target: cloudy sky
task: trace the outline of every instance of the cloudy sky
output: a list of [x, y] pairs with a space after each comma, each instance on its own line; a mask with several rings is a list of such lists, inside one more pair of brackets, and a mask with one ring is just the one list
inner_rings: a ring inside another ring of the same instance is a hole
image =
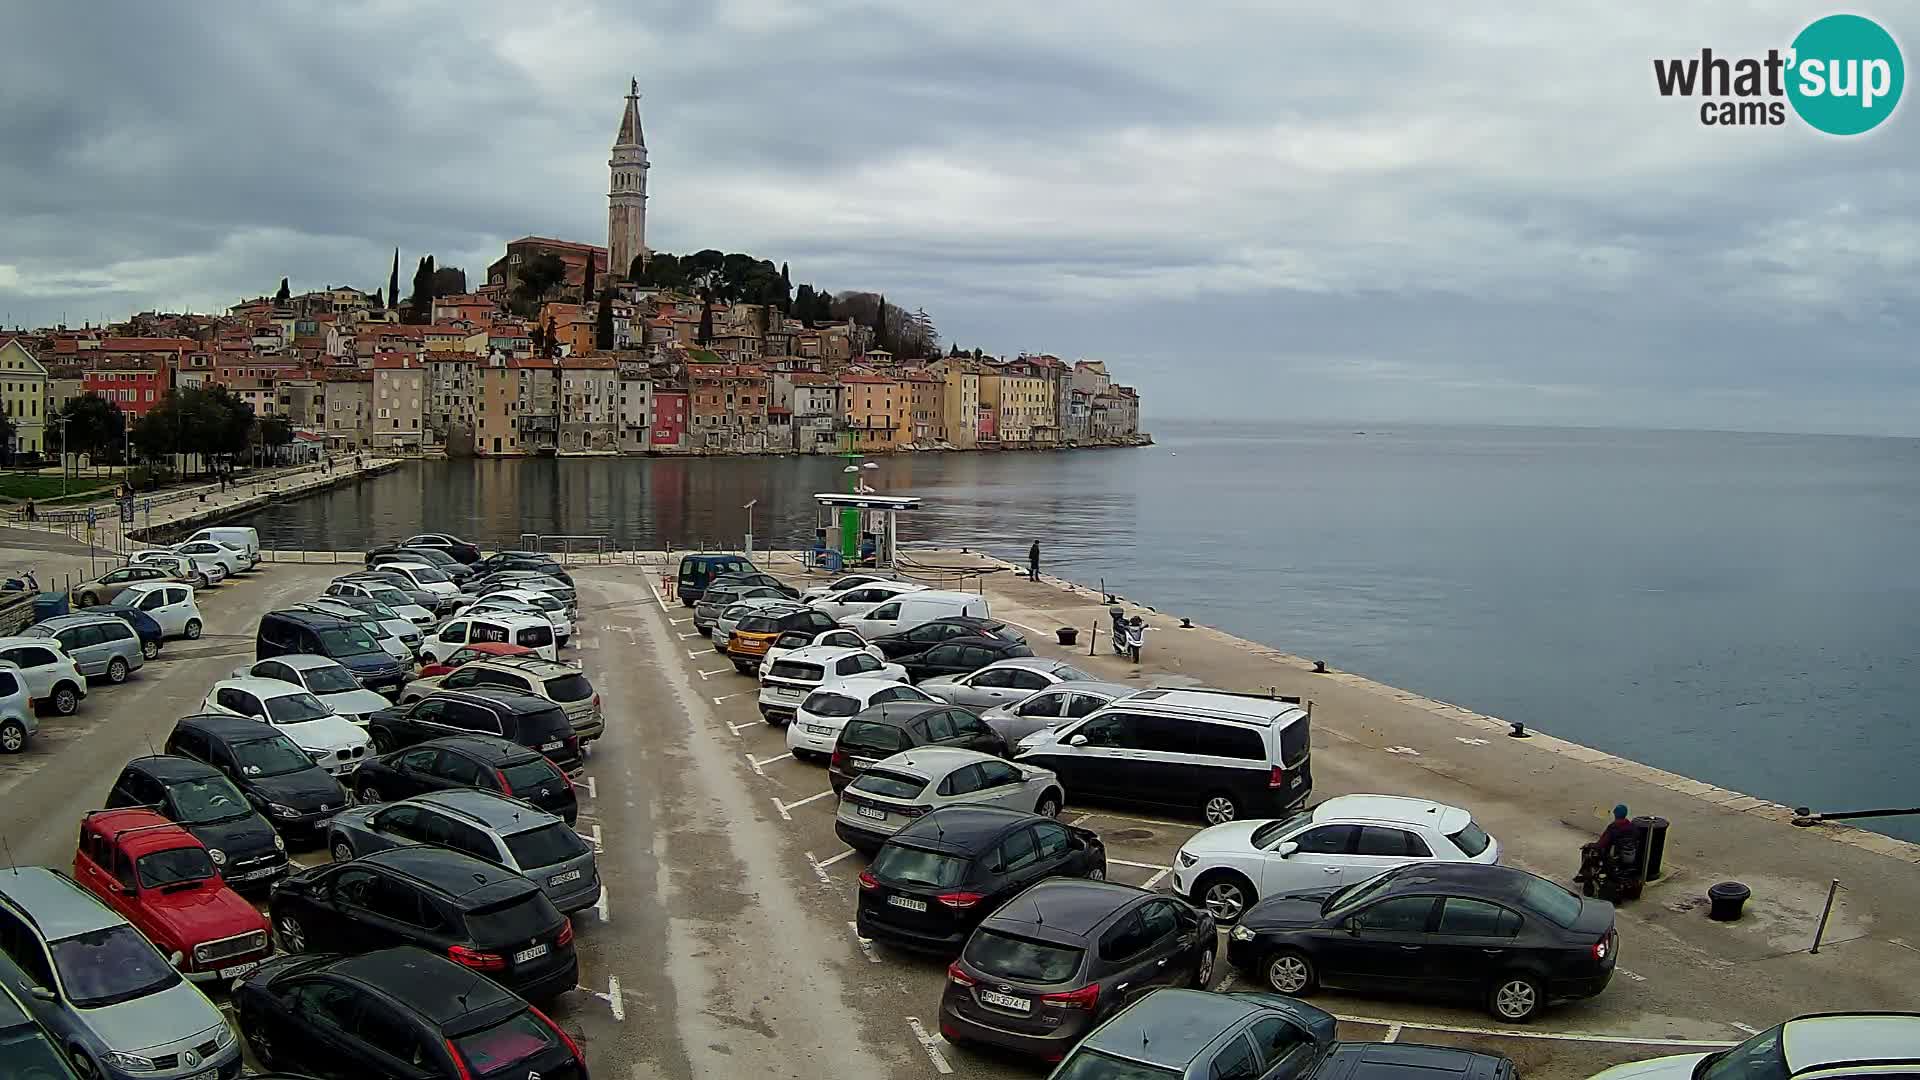
[[[791, 264], [795, 282], [883, 291], [965, 345], [1104, 358], [1146, 393], [1149, 419], [1211, 415], [1920, 433], [1920, 122], [1910, 101], [1870, 136], [1832, 140], [1802, 127], [1702, 128], [1693, 105], [1654, 93], [1653, 56], [1764, 53], [1833, 8], [1768, 0], [1526, 4], [1297, 5], [1251, 0], [868, 4], [823, 0], [679, 0], [600, 4], [453, 3], [25, 3], [0, 7], [0, 38], [13, 44], [0, 81], [0, 317], [6, 325], [98, 321], [149, 308], [213, 310], [276, 286], [382, 285], [393, 246], [481, 275], [507, 239], [529, 232], [604, 243], [606, 158], [629, 75], [639, 77], [652, 162], [649, 243], [658, 250], [737, 249]], [[1872, 13], [1906, 42], [1920, 41], [1920, 18], [1905, 4]]]

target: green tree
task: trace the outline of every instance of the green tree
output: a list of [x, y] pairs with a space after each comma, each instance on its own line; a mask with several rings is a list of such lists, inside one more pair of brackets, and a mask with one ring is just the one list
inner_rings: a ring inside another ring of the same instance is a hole
[[258, 420], [256, 432], [260, 444], [264, 447], [269, 460], [279, 464], [283, 459], [283, 449], [293, 441], [293, 430], [289, 420], [280, 416], [268, 416]]
[[698, 330], [697, 343], [703, 346], [709, 344], [713, 336], [712, 307], [714, 299], [712, 289], [704, 286], [700, 291], [701, 303], [701, 315]]
[[375, 309], [381, 309], [385, 307], [384, 297], [381, 289], [378, 287], [373, 295], [372, 306]]
[[12, 417], [4, 413], [0, 413], [0, 448], [4, 448], [6, 456], [10, 462], [15, 451], [14, 442], [17, 432], [17, 427]]
[[290, 292], [289, 279], [284, 276], [281, 280], [278, 290], [274, 298], [277, 303], [286, 303], [290, 298]]
[[545, 344], [543, 355], [549, 358], [558, 357], [560, 345], [558, 339], [554, 316], [550, 312], [547, 317], [543, 333]]
[[793, 297], [790, 313], [795, 317], [810, 325], [815, 297], [813, 285], [804, 283], [796, 289]]
[[431, 321], [432, 304], [435, 294], [434, 289], [436, 270], [433, 255], [426, 255], [421, 261], [414, 277], [412, 294], [409, 299], [407, 322], [415, 324], [425, 324]]
[[516, 290], [535, 307], [565, 278], [566, 266], [559, 256], [549, 252], [542, 252], [525, 261], [518, 275], [519, 280]]
[[60, 414], [65, 423], [51, 430], [64, 430], [64, 450], [69, 453], [84, 454], [97, 461], [105, 452], [116, 451], [122, 446], [126, 431], [126, 418], [119, 405], [93, 391], [69, 401]]
[[783, 314], [791, 314], [793, 305], [792, 296], [792, 286], [787, 263], [783, 261], [780, 267], [780, 277], [782, 293], [782, 299], [780, 303], [780, 307]]
[[610, 351], [615, 347], [612, 296], [612, 290], [603, 290], [599, 298], [595, 324], [595, 345], [599, 351]]
[[887, 305], [884, 294], [880, 294], [876, 301], [872, 320], [870, 324], [873, 330], [873, 349], [891, 351], [893, 338], [888, 326]]
[[834, 322], [833, 307], [836, 298], [830, 292], [823, 290], [818, 290], [815, 296], [814, 324], [818, 326]]
[[467, 281], [464, 269], [457, 267], [441, 266], [434, 270], [432, 285], [432, 298], [437, 299], [467, 293]]
[[582, 295], [582, 303], [592, 302], [594, 296], [596, 261], [590, 254], [586, 262], [583, 280]]
[[399, 304], [399, 285], [398, 268], [399, 250], [396, 245], [394, 253], [387, 292], [388, 303], [397, 308]]

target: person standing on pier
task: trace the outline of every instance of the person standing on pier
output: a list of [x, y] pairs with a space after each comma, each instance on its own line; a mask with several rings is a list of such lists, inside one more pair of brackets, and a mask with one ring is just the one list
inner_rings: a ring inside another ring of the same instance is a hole
[[1037, 582], [1040, 576], [1040, 547], [1037, 540], [1032, 542], [1028, 555], [1030, 570], [1030, 578]]

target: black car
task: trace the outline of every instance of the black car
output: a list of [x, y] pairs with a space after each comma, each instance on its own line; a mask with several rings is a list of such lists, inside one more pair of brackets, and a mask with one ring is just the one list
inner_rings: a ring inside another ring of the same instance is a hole
[[980, 921], [1029, 885], [1049, 877], [1066, 876], [1105, 879], [1106, 852], [1096, 833], [1032, 814], [988, 806], [946, 807], [923, 816], [889, 838], [859, 877], [857, 928], [860, 936], [908, 948], [950, 955], [957, 952]]
[[362, 762], [353, 777], [360, 802], [375, 803], [448, 789], [476, 788], [518, 798], [574, 824], [577, 816], [577, 796], [566, 774], [539, 752], [503, 738], [479, 735], [463, 735], [438, 738]]
[[256, 661], [282, 655], [304, 653], [326, 656], [347, 668], [364, 688], [396, 697], [408, 678], [407, 668], [384, 650], [364, 628], [343, 618], [319, 612], [291, 609], [271, 611], [262, 616], [256, 633]]
[[553, 578], [570, 587], [574, 585], [570, 575], [561, 564], [549, 558], [525, 559], [510, 560], [488, 568], [476, 567], [474, 575], [461, 587], [470, 591], [511, 576], [516, 577], [543, 576]]
[[500, 688], [478, 687], [468, 690], [438, 690], [414, 704], [374, 713], [369, 720], [369, 732], [377, 750], [384, 754], [448, 735], [477, 734], [498, 736], [542, 753], [570, 777], [583, 770], [580, 742], [562, 706], [546, 698]]
[[[476, 578], [506, 569], [541, 568], [547, 566], [559, 566], [558, 560], [548, 553], [516, 550], [499, 552], [470, 564]], [[524, 566], [516, 564], [529, 564]]]
[[[1017, 630], [999, 620], [969, 616], [951, 616], [933, 620], [909, 629], [876, 637], [870, 642], [891, 659], [918, 654], [952, 639], [986, 637], [1024, 644], [1024, 638]], [[1027, 652], [1013, 655], [1031, 655]]]
[[994, 637], [977, 636], [954, 638], [919, 653], [898, 657], [894, 661], [905, 668], [911, 681], [918, 682], [931, 677], [968, 674], [999, 660], [1033, 655], [1031, 649], [1023, 642]]
[[709, 581], [708, 587], [721, 584], [748, 585], [775, 589], [790, 598], [798, 599], [801, 591], [772, 575], [757, 571], [738, 571], [718, 575]]
[[318, 765], [285, 734], [254, 719], [221, 714], [199, 714], [179, 719], [165, 746], [166, 754], [191, 758], [219, 769], [246, 797], [250, 804], [279, 828], [309, 830], [346, 806], [350, 798], [339, 780]]
[[180, 756], [156, 755], [133, 759], [125, 767], [106, 797], [105, 808], [148, 807], [183, 827], [206, 846], [209, 855], [229, 884], [241, 891], [264, 888], [288, 872], [289, 866], [282, 838], [233, 783], [212, 766]]
[[146, 612], [130, 606], [116, 603], [93, 605], [86, 610], [90, 614], [101, 614], [114, 616], [129, 624], [140, 640], [143, 659], [151, 661], [158, 656], [164, 643], [164, 632], [156, 620]]
[[1343, 1042], [1335, 1044], [1312, 1074], [1313, 1080], [1424, 1080], [1443, 1075], [1453, 1080], [1517, 1080], [1518, 1074], [1514, 1063], [1505, 1056], [1450, 1047], [1401, 1042], [1387, 1044], [1368, 1042]]
[[838, 793], [876, 761], [920, 746], [946, 746], [1009, 757], [1012, 751], [1005, 739], [969, 710], [939, 702], [891, 701], [869, 707], [850, 718], [838, 737], [828, 766], [831, 788]]
[[940, 1011], [941, 1033], [951, 1040], [982, 1043], [1057, 1060], [1091, 1029], [1151, 990], [1169, 985], [1209, 990], [1214, 977], [1217, 937], [1212, 917], [1182, 900], [1117, 883], [1055, 879], [1034, 885], [980, 923], [950, 969]]
[[455, 559], [464, 564], [472, 564], [480, 560], [479, 546], [451, 534], [441, 533], [426, 533], [412, 536], [400, 542], [400, 546], [413, 547], [432, 547], [444, 550]]
[[1607, 986], [1615, 967], [1618, 941], [1612, 904], [1585, 899], [1548, 880], [1509, 867], [1468, 863], [1424, 862], [1404, 866], [1337, 890], [1316, 890], [1270, 897], [1252, 906], [1229, 936], [1229, 958], [1236, 968], [1290, 996], [1306, 995], [1320, 985], [1365, 991], [1439, 992], [1480, 998], [1497, 1018], [1510, 1023], [1528, 1020], [1550, 1001], [1595, 996]]
[[239, 982], [232, 996], [239, 1028], [259, 1063], [320, 1071], [333, 1078], [407, 1077], [411, 1080], [471, 1080], [475, 1077], [539, 1077], [543, 1080], [590, 1080], [586, 1062], [570, 1036], [519, 996], [446, 959], [416, 948], [400, 947], [352, 956], [324, 955], [283, 956], [267, 961]]
[[449, 848], [423, 845], [392, 848], [300, 871], [275, 885], [269, 900], [269, 917], [285, 952], [363, 952], [400, 945], [417, 945], [483, 974], [533, 1000], [546, 1000], [576, 986], [577, 965], [572, 924], [532, 881], [504, 867]]

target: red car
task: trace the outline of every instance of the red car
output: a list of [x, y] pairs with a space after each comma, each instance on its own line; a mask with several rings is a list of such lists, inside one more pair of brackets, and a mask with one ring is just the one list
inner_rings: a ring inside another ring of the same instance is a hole
[[442, 676], [471, 661], [483, 658], [518, 656], [534, 654], [534, 650], [521, 646], [503, 642], [479, 642], [463, 646], [452, 653], [443, 661], [423, 664], [415, 678], [426, 678]]
[[264, 916], [221, 878], [203, 844], [180, 826], [147, 809], [98, 810], [85, 816], [73, 868], [74, 878], [129, 921], [171, 959], [184, 976], [196, 982], [233, 980], [271, 955], [270, 929]]

